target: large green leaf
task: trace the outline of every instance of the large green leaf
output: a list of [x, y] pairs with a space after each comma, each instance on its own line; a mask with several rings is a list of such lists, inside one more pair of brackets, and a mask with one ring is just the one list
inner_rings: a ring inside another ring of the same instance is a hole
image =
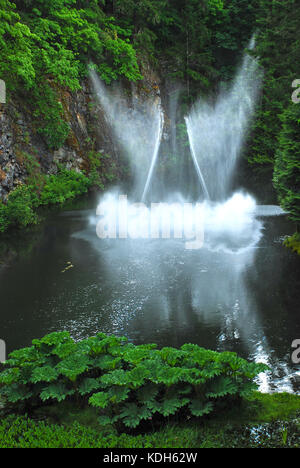
[[85, 372], [89, 367], [91, 361], [89, 357], [82, 354], [74, 354], [70, 356], [58, 363], [56, 367], [59, 372], [64, 375], [72, 381], [75, 381], [77, 377]]
[[94, 394], [89, 398], [89, 402], [92, 406], [104, 409], [105, 408], [107, 407], [109, 403], [110, 397], [109, 393], [103, 392], [99, 392]]
[[9, 402], [14, 403], [28, 399], [32, 397], [33, 393], [26, 388], [26, 386], [14, 383], [14, 384], [1, 388], [0, 392]]
[[204, 402], [200, 400], [196, 399], [193, 399], [189, 405], [189, 408], [193, 416], [200, 417], [206, 414], [209, 414], [213, 409], [213, 403], [211, 402]]
[[58, 383], [56, 384], [52, 384], [44, 388], [44, 390], [40, 393], [40, 397], [42, 401], [45, 401], [51, 399], [58, 400], [56, 401], [60, 402], [64, 400], [69, 396], [73, 395], [75, 392], [75, 390], [69, 389], [63, 384], [62, 383]]
[[138, 426], [141, 420], [150, 418], [152, 415], [152, 413], [147, 406], [139, 406], [134, 403], [126, 403], [123, 407], [120, 413], [120, 417], [121, 417], [125, 425], [131, 428], [134, 428]]
[[234, 382], [234, 380], [229, 377], [224, 377], [222, 376], [217, 379], [210, 382], [206, 396], [208, 398], [219, 398], [223, 397], [228, 394], [232, 395], [237, 393], [238, 389], [238, 384]]
[[97, 390], [100, 388], [100, 384], [98, 379], [92, 378], [85, 378], [81, 383], [79, 387], [78, 386], [78, 391], [82, 396], [90, 393], [95, 390]]
[[38, 367], [34, 369], [33, 369], [30, 381], [34, 383], [45, 381], [43, 382], [49, 382], [54, 381], [58, 377], [59, 373], [55, 368], [48, 366], [44, 366], [42, 367]]

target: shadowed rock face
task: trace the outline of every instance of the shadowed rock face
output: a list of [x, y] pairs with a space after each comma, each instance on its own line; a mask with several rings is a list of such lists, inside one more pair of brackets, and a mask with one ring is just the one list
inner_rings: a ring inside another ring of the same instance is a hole
[[[22, 154], [27, 153], [36, 159], [40, 164], [42, 173], [55, 174], [57, 170], [57, 164], [61, 164], [67, 168], [78, 171], [89, 170], [88, 153], [92, 151], [110, 155], [107, 165], [113, 163], [117, 168], [117, 173], [123, 163], [120, 159], [120, 152], [105, 118], [104, 110], [96, 101], [90, 83], [86, 80], [78, 92], [70, 92], [61, 89], [59, 98], [63, 106], [65, 118], [70, 127], [70, 133], [64, 145], [56, 150], [49, 149], [38, 132], [30, 108], [26, 107], [20, 97], [13, 96], [5, 104], [0, 102], [0, 200], [6, 200], [8, 194], [21, 183], [25, 182], [28, 175]], [[150, 68], [142, 71], [145, 78], [139, 85], [127, 91], [135, 98], [145, 102], [152, 95], [158, 97], [160, 92], [157, 78]], [[1, 93], [1, 79], [0, 81], [0, 95]]]
[[38, 132], [31, 114], [15, 96], [6, 104], [1, 104], [0, 110], [0, 199], [5, 200], [10, 191], [20, 184], [25, 182], [28, 175], [25, 164], [24, 153], [31, 155], [40, 163], [42, 172], [52, 174], [57, 172], [57, 163], [61, 163], [68, 169], [74, 169], [80, 171], [84, 166], [85, 142], [89, 136], [87, 129], [88, 124], [93, 118], [93, 113], [88, 111], [88, 104], [91, 99], [91, 94], [87, 86], [83, 85], [82, 90], [75, 93], [65, 93], [63, 102], [66, 118], [70, 126], [70, 134], [64, 146], [57, 151], [48, 149]]

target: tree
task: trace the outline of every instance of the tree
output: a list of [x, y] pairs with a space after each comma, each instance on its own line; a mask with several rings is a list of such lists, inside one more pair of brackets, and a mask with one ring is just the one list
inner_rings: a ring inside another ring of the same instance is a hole
[[34, 55], [32, 49], [32, 44], [35, 37], [27, 26], [20, 21], [20, 16], [15, 10], [15, 5], [7, 0], [0, 0], [0, 77], [5, 81], [8, 88], [10, 90], [19, 86], [30, 88], [33, 84], [36, 76], [34, 65]]
[[300, 104], [291, 104], [282, 116], [282, 129], [279, 136], [279, 146], [276, 152], [274, 176], [274, 185], [278, 192], [280, 202], [283, 208], [290, 213], [290, 218], [296, 222], [299, 232], [300, 222], [300, 139]]
[[259, 57], [265, 72], [261, 105], [257, 113], [254, 125], [253, 142], [249, 155], [249, 161], [262, 167], [273, 167], [275, 154], [277, 149], [278, 139], [282, 123], [279, 117], [289, 105], [291, 98], [291, 86], [293, 81], [298, 78], [300, 50], [299, 32], [300, 28], [300, 18], [298, 0], [259, 0], [259, 7], [257, 25], [259, 33], [255, 52]]

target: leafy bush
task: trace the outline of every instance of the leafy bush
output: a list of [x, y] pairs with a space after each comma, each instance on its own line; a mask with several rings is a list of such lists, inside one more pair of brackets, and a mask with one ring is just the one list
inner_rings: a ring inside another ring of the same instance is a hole
[[87, 76], [87, 66], [90, 61], [94, 62], [101, 77], [108, 83], [122, 76], [135, 82], [141, 78], [135, 50], [131, 44], [131, 32], [129, 28], [120, 28], [113, 17], [106, 16], [96, 0], [91, 0], [84, 5], [76, 0], [38, 1], [25, 0], [12, 2], [8, 0], [0, 0], [0, 75], [7, 85], [8, 92], [16, 92], [23, 97], [32, 109], [38, 133], [42, 135], [50, 148], [59, 148], [68, 136], [69, 126], [65, 118], [58, 94], [55, 90], [59, 88], [74, 91], [80, 89], [80, 81]]
[[45, 177], [45, 183], [39, 197], [38, 204], [41, 205], [57, 204], [62, 203], [69, 199], [87, 192], [90, 182], [88, 178], [84, 175], [73, 170], [68, 170], [61, 168], [57, 175], [51, 175]]
[[217, 407], [219, 402], [226, 403], [248, 395], [255, 389], [254, 377], [268, 368], [263, 364], [250, 363], [230, 352], [220, 353], [204, 349], [192, 344], [185, 344], [179, 350], [168, 347], [158, 350], [155, 344], [135, 346], [124, 337], [108, 336], [102, 333], [79, 342], [74, 342], [67, 331], [48, 334], [42, 339], [32, 341], [32, 346], [12, 352], [4, 365], [4, 369], [0, 374], [0, 394], [7, 404], [17, 408], [25, 404], [26, 409], [50, 402], [58, 402], [68, 399], [73, 399], [83, 404], [88, 403], [99, 410], [99, 422], [103, 425], [120, 422], [131, 428], [137, 427], [142, 420], [150, 419], [155, 415], [166, 417], [185, 411], [187, 415], [199, 417], [210, 413]]
[[51, 175], [49, 176], [38, 173], [38, 175], [31, 173], [29, 180], [29, 185], [21, 185], [10, 193], [6, 204], [0, 201], [0, 233], [12, 227], [22, 228], [38, 222], [38, 218], [35, 209], [43, 205], [61, 204], [70, 199], [87, 192], [88, 188], [92, 182], [83, 174], [61, 168], [57, 175]]
[[63, 146], [70, 132], [70, 126], [65, 120], [64, 109], [62, 104], [59, 100], [58, 94], [49, 83], [42, 82], [44, 83], [39, 83], [31, 93], [31, 97], [34, 108], [33, 116], [35, 124], [37, 128], [37, 132], [42, 135], [49, 148], [54, 149], [58, 149]]
[[[102, 189], [104, 188], [106, 182], [112, 182], [116, 177], [116, 167], [115, 163], [110, 160], [110, 155], [106, 154], [92, 150], [87, 155], [89, 163], [89, 179], [92, 186]], [[99, 171], [100, 167], [103, 170]]]
[[21, 185], [9, 194], [8, 200], [6, 204], [0, 202], [0, 232], [4, 232], [10, 227], [25, 227], [30, 224], [35, 224], [37, 221], [37, 216], [33, 209], [33, 203], [29, 186]]

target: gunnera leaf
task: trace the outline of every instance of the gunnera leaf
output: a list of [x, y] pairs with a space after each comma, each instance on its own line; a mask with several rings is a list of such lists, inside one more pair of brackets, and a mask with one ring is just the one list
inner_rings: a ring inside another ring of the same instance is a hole
[[33, 369], [31, 377], [29, 380], [33, 383], [42, 382], [50, 382], [56, 380], [59, 374], [59, 373], [55, 368], [48, 366], [44, 366], [42, 367], [38, 367], [34, 369]]
[[78, 391], [82, 396], [90, 393], [95, 390], [98, 390], [100, 386], [99, 380], [98, 379], [90, 378], [85, 378], [81, 383], [78, 389]]
[[128, 397], [128, 393], [130, 392], [130, 388], [113, 386], [115, 387], [110, 388], [109, 393], [110, 397], [110, 401], [115, 404], [115, 403], [119, 403], [127, 399]]
[[189, 405], [189, 407], [191, 414], [197, 417], [200, 417], [206, 414], [209, 414], [213, 409], [213, 403], [211, 402], [204, 402], [200, 400], [194, 399], [193, 399]]
[[116, 368], [121, 361], [121, 357], [116, 358], [112, 356], [108, 355], [103, 355], [96, 358], [93, 363], [93, 367], [98, 367], [103, 370], [112, 370], [116, 369]]
[[138, 389], [136, 395], [137, 395], [137, 399], [140, 403], [148, 405], [147, 404], [154, 401], [159, 392], [159, 388], [156, 384], [149, 383]]
[[19, 380], [20, 374], [20, 370], [17, 368], [9, 368], [0, 373], [0, 384], [3, 384], [8, 385], [14, 383], [15, 383]]
[[1, 389], [1, 395], [5, 397], [9, 402], [14, 403], [27, 399], [31, 398], [34, 394], [31, 392], [24, 386], [15, 383], [13, 384], [5, 387]]
[[64, 375], [72, 381], [75, 381], [78, 375], [82, 374], [88, 369], [90, 361], [90, 357], [80, 354], [75, 354], [68, 357], [57, 364], [56, 369], [63, 375]]
[[61, 383], [56, 383], [58, 384], [52, 384], [46, 387], [40, 394], [40, 398], [44, 401], [45, 401], [49, 399], [54, 399], [58, 401], [59, 402], [64, 400], [69, 396], [73, 395], [76, 391], [68, 389], [65, 385]]
[[109, 393], [103, 392], [99, 392], [94, 394], [89, 398], [89, 404], [90, 402], [91, 406], [102, 408], [104, 409], [105, 408], [108, 406], [110, 397]]
[[167, 398], [162, 402], [158, 404], [156, 403], [158, 402], [151, 403], [148, 405], [151, 409], [156, 411], [166, 417], [174, 414], [181, 408], [188, 404], [190, 400], [187, 398], [181, 398], [183, 399], [175, 398]]
[[147, 406], [139, 406], [134, 403], [126, 403], [120, 413], [120, 416], [127, 427], [134, 428], [138, 426], [141, 420], [146, 419], [151, 417], [152, 413]]
[[222, 376], [212, 381], [209, 386], [206, 396], [208, 398], [219, 398], [229, 394], [232, 395], [238, 392], [238, 386], [230, 377], [226, 377]]

